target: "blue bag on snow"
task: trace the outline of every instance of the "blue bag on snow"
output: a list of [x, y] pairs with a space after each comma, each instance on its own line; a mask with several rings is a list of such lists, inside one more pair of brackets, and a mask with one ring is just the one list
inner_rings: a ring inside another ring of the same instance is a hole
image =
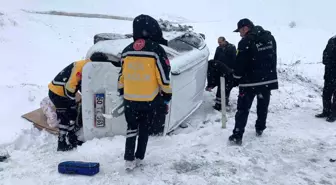
[[91, 162], [73, 161], [67, 161], [59, 163], [58, 168], [59, 173], [66, 174], [72, 174], [87, 175], [91, 176], [97, 174], [99, 171], [100, 164], [95, 162]]

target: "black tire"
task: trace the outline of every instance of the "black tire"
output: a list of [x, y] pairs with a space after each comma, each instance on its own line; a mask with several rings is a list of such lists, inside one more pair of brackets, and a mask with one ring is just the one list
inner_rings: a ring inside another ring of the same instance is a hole
[[94, 44], [98, 43], [96, 42], [107, 40], [111, 40], [124, 39], [132, 37], [132, 35], [130, 34], [122, 35], [124, 34], [112, 33], [101, 33], [94, 35]]

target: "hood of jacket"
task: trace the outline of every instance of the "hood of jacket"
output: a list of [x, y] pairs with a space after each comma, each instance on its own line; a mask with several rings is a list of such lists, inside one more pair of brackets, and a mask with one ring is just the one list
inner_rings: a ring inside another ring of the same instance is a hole
[[168, 43], [168, 41], [163, 38], [163, 35], [161, 27], [155, 19], [148, 15], [140, 14], [142, 15], [137, 16], [133, 21], [133, 37], [134, 41], [141, 38], [144, 39], [149, 39], [160, 44], [167, 45]]
[[248, 37], [254, 40], [256, 40], [256, 39], [260, 42], [268, 42], [269, 40], [269, 35], [271, 35], [271, 32], [267, 30], [263, 29], [264, 28], [258, 25], [256, 26], [254, 26], [248, 33]]

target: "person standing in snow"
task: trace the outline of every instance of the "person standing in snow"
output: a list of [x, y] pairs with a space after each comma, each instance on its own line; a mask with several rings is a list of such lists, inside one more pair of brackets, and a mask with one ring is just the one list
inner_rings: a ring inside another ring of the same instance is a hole
[[322, 113], [316, 115], [316, 117], [321, 118], [325, 118], [329, 122], [334, 122], [336, 119], [336, 34], [335, 36], [329, 39], [325, 49], [324, 48], [323, 55], [323, 64], [325, 65], [324, 84], [323, 92], [322, 96], [323, 102], [323, 109]]
[[220, 77], [223, 76], [225, 77], [225, 93], [226, 105], [229, 105], [229, 99], [230, 93], [232, 89], [234, 86], [234, 81], [231, 73], [235, 66], [236, 51], [236, 47], [232, 44], [227, 41], [223, 36], [222, 36], [218, 38], [218, 43], [219, 45], [216, 50], [215, 54], [214, 59], [209, 61], [208, 74], [208, 83], [206, 89], [208, 91], [212, 91], [210, 90], [217, 86], [216, 98], [215, 103], [214, 109], [221, 111], [221, 102], [220, 81]]
[[49, 90], [49, 97], [52, 102], [56, 108], [57, 118], [60, 120], [59, 125], [59, 129], [58, 144], [57, 151], [66, 151], [71, 150], [79, 145], [82, 145], [82, 141], [78, 140], [75, 128], [75, 124], [78, 112], [77, 111], [77, 106], [75, 96], [77, 91], [81, 89], [82, 71], [85, 64], [91, 61], [108, 61], [107, 56], [102, 53], [94, 53], [90, 59], [76, 61], [72, 63], [66, 67], [59, 73], [55, 77], [52, 82], [50, 82], [48, 86]]
[[[133, 24], [133, 42], [126, 47], [122, 52], [121, 57], [121, 68], [118, 80], [118, 90], [121, 96], [123, 96], [125, 110], [124, 112], [127, 124], [127, 131], [124, 157], [126, 170], [131, 170], [140, 165], [145, 156], [149, 134], [149, 127], [153, 124], [157, 124], [157, 120], [153, 120], [155, 116], [155, 112], [165, 108], [168, 112], [168, 105], [172, 96], [172, 90], [170, 84], [170, 71], [171, 69], [169, 60], [165, 51], [160, 44], [167, 45], [167, 40], [163, 39], [162, 31], [157, 21], [150, 16], [141, 14], [134, 19]], [[136, 148], [136, 138], [138, 134], [138, 142]]]
[[239, 21], [237, 25], [237, 29], [233, 32], [239, 32], [242, 38], [238, 45], [238, 48], [236, 60], [236, 67], [233, 76], [238, 82], [239, 86], [239, 92], [237, 110], [235, 117], [235, 126], [232, 134], [228, 140], [238, 145], [242, 144], [242, 139], [249, 113], [254, 97], [257, 97], [257, 118], [255, 126], [256, 134], [257, 136], [261, 136], [266, 126], [266, 121], [270, 99], [271, 90], [278, 89], [277, 68], [277, 53], [276, 42], [270, 31], [266, 31], [260, 26], [255, 26], [250, 20], [245, 18]]

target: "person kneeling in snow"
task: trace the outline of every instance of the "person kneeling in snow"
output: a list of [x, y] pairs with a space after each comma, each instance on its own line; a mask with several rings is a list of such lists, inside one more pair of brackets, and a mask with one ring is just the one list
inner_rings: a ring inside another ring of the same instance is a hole
[[72, 63], [66, 67], [59, 73], [55, 77], [52, 82], [50, 82], [48, 86], [49, 90], [49, 97], [53, 104], [55, 105], [56, 109], [57, 118], [60, 120], [59, 125], [59, 129], [58, 144], [57, 151], [67, 151], [72, 149], [83, 143], [82, 141], [78, 140], [77, 136], [75, 132], [75, 122], [77, 115], [77, 106], [75, 96], [77, 91], [81, 89], [82, 71], [85, 64], [92, 61], [108, 61], [108, 57], [102, 53], [94, 53], [90, 59], [76, 61]]
[[[43, 98], [40, 104], [41, 109], [47, 120], [46, 121], [49, 127], [54, 128], [58, 128], [59, 126], [60, 119], [57, 118], [56, 110], [55, 106], [50, 99], [48, 95], [47, 97]], [[81, 106], [81, 102], [79, 101], [77, 103], [78, 111], [77, 118], [75, 126], [75, 132], [77, 132], [82, 126], [82, 121]], [[79, 94], [77, 98], [76, 96], [76, 100], [79, 99], [80, 101], [81, 96]]]
[[216, 99], [215, 103], [214, 108], [215, 109], [219, 111], [221, 110], [221, 96], [220, 81], [220, 77], [223, 76], [225, 77], [225, 96], [226, 94], [225, 100], [227, 107], [229, 104], [229, 99], [230, 93], [233, 87], [235, 86], [234, 81], [232, 74], [235, 67], [236, 51], [236, 47], [232, 44], [228, 42], [225, 38], [221, 36], [221, 37], [218, 38], [218, 43], [219, 45], [216, 50], [215, 54], [214, 59], [209, 61], [208, 69], [207, 74], [207, 79], [208, 83], [206, 89], [207, 91], [211, 91], [213, 88], [217, 86]]

